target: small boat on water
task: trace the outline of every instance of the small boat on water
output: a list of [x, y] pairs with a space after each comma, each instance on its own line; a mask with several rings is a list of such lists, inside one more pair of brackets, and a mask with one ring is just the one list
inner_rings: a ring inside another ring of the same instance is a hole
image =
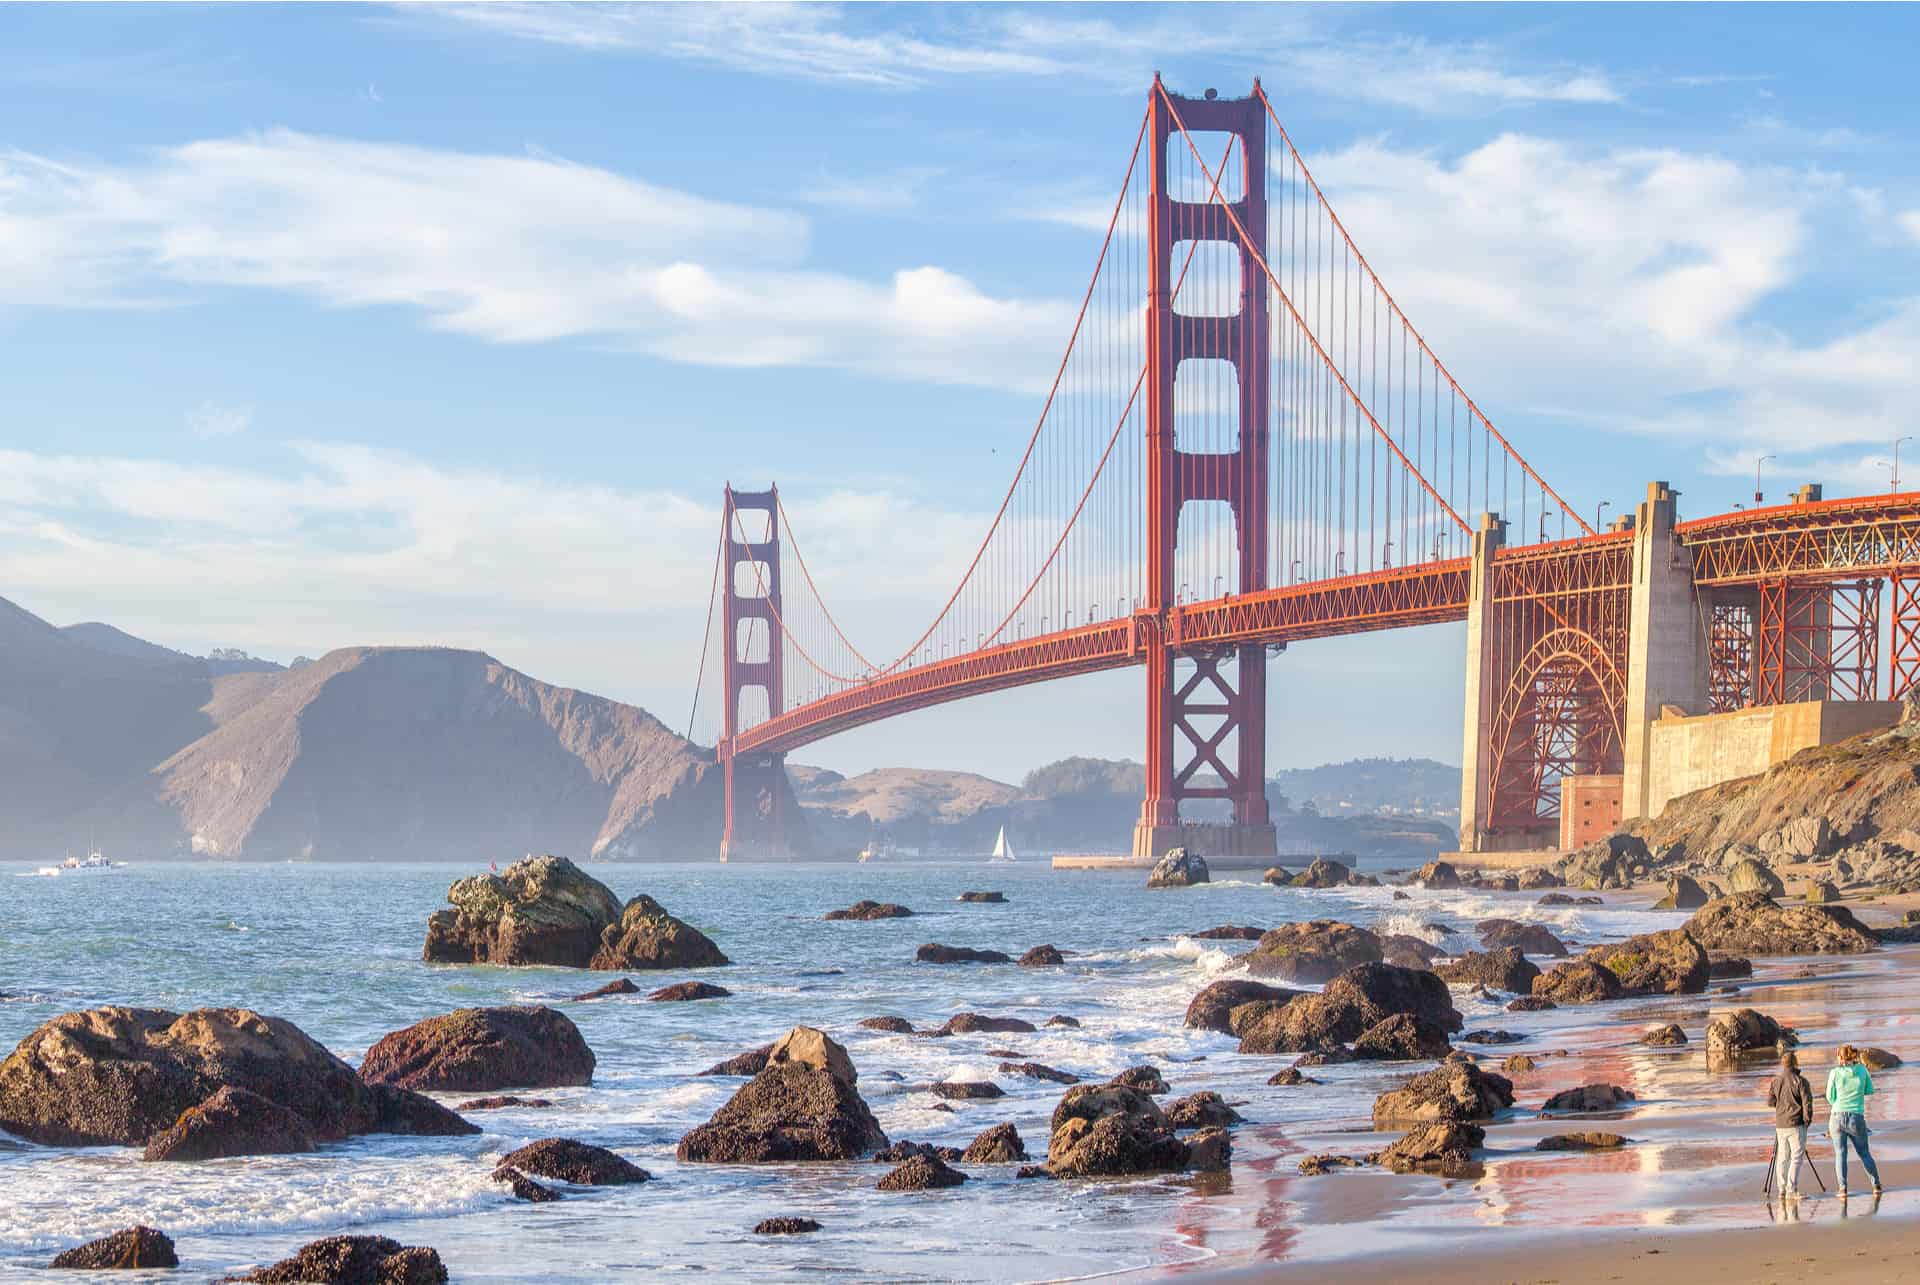
[[84, 859], [75, 857], [69, 853], [61, 864], [60, 869], [68, 871], [79, 870], [112, 869], [114, 864], [95, 846], [91, 846]]
[[1011, 863], [1016, 861], [1015, 855], [1008, 841], [1004, 824], [999, 830], [995, 845], [990, 856], [990, 862], [998, 862]]

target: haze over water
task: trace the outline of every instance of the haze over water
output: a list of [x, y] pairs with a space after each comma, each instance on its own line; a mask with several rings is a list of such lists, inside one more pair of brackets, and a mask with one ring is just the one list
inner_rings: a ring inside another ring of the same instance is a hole
[[[1320, 1259], [1497, 1222], [1549, 1231], [1573, 1222], [1712, 1222], [1755, 1214], [1744, 1158], [1737, 1147], [1763, 1135], [1754, 1075], [1707, 1077], [1697, 1069], [1705, 1010], [1745, 1002], [1814, 1030], [1836, 993], [1831, 985], [1781, 984], [1762, 999], [1697, 997], [1518, 1015], [1455, 991], [1469, 1030], [1496, 1025], [1535, 1037], [1513, 1048], [1542, 1058], [1543, 1074], [1521, 1081], [1520, 1106], [1588, 1078], [1635, 1085], [1645, 1104], [1621, 1129], [1645, 1144], [1602, 1159], [1521, 1154], [1545, 1128], [1526, 1123], [1490, 1129], [1488, 1178], [1476, 1183], [1373, 1173], [1298, 1179], [1293, 1161], [1307, 1150], [1377, 1150], [1365, 1120], [1374, 1095], [1418, 1066], [1332, 1066], [1311, 1071], [1324, 1085], [1282, 1090], [1264, 1081], [1293, 1057], [1238, 1057], [1231, 1037], [1182, 1028], [1186, 1002], [1244, 943], [1197, 943], [1177, 935], [1217, 925], [1335, 917], [1398, 932], [1519, 912], [1587, 943], [1675, 925], [1678, 917], [1618, 909], [1533, 909], [1534, 896], [1379, 890], [1287, 891], [1233, 878], [1202, 888], [1149, 893], [1138, 873], [1055, 874], [1037, 865], [719, 866], [715, 864], [589, 866], [623, 898], [645, 891], [714, 938], [736, 963], [730, 969], [634, 975], [644, 990], [695, 975], [726, 985], [732, 999], [656, 1005], [634, 997], [566, 1004], [610, 976], [562, 969], [428, 966], [419, 960], [426, 918], [468, 866], [139, 864], [102, 874], [31, 878], [31, 867], [0, 867], [9, 912], [0, 922], [0, 1051], [60, 1012], [112, 1003], [169, 1008], [238, 1004], [289, 1019], [353, 1064], [381, 1034], [466, 1004], [553, 1003], [577, 1023], [599, 1059], [592, 1087], [540, 1091], [556, 1108], [472, 1113], [485, 1134], [464, 1138], [362, 1137], [306, 1155], [145, 1166], [131, 1149], [0, 1146], [0, 1277], [32, 1278], [54, 1251], [140, 1221], [170, 1232], [194, 1279], [276, 1259], [317, 1236], [357, 1230], [438, 1248], [455, 1280], [600, 1282], [690, 1271], [729, 1281], [815, 1271], [868, 1280], [1017, 1281], [1226, 1263], [1254, 1253]], [[872, 1189], [885, 1167], [869, 1163], [737, 1167], [677, 1164], [673, 1146], [731, 1095], [741, 1081], [693, 1074], [803, 1022], [823, 1027], [851, 1049], [865, 1097], [890, 1137], [960, 1145], [988, 1126], [1011, 1118], [1038, 1159], [1061, 1086], [998, 1073], [998, 1048], [1093, 1079], [1151, 1061], [1179, 1094], [1214, 1088], [1243, 1111], [1230, 1180], [1156, 1177], [1108, 1182], [1015, 1181], [1012, 1166], [962, 1165], [974, 1179], [955, 1191], [891, 1194]], [[644, 1186], [570, 1192], [557, 1204], [523, 1205], [487, 1179], [501, 1153], [545, 1135], [609, 1145], [655, 1174]], [[927, 1039], [857, 1030], [858, 1018], [893, 1013], [927, 1028], [964, 1009], [1032, 1020], [1072, 1014], [1083, 1029]], [[913, 948], [927, 940], [1017, 952], [1047, 941], [1075, 954], [1062, 969], [918, 965]], [[1852, 1037], [1888, 1044], [1894, 960], [1878, 958], [1833, 966], [1856, 981]], [[1641, 1022], [1672, 1015], [1697, 1041], [1681, 1056], [1630, 1047]], [[937, 1112], [929, 1083], [993, 1078], [1009, 1096]], [[904, 902], [916, 917], [869, 923], [822, 922], [820, 915], [862, 897]], [[817, 1217], [825, 1230], [809, 1237], [752, 1237], [753, 1223], [779, 1213]], [[975, 887], [1004, 889], [1006, 905], [961, 905], [954, 896]], [[1883, 1099], [1890, 1120], [1909, 1115], [1895, 1074]], [[1895, 1134], [1875, 1147], [1897, 1162], [1906, 1144]]]

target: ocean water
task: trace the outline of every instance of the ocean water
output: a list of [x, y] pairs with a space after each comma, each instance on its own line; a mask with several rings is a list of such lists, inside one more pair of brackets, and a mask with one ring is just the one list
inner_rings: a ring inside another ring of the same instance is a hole
[[[60, 1012], [111, 1003], [175, 1009], [236, 1004], [289, 1019], [353, 1064], [381, 1034], [463, 1005], [554, 1003], [577, 1023], [599, 1059], [591, 1087], [539, 1091], [555, 1108], [473, 1113], [484, 1134], [447, 1140], [365, 1136], [304, 1156], [145, 1166], [135, 1150], [32, 1147], [0, 1136], [0, 1276], [28, 1273], [61, 1249], [140, 1221], [167, 1230], [198, 1279], [272, 1261], [312, 1238], [353, 1230], [436, 1247], [456, 1280], [603, 1282], [689, 1276], [749, 1281], [805, 1274], [888, 1281], [1029, 1281], [1196, 1269], [1262, 1252], [1351, 1253], [1352, 1239], [1276, 1247], [1271, 1225], [1307, 1196], [1273, 1186], [1299, 1151], [1365, 1128], [1371, 1099], [1409, 1068], [1329, 1066], [1314, 1090], [1268, 1088], [1264, 1080], [1292, 1058], [1239, 1057], [1229, 1036], [1183, 1029], [1186, 1002], [1250, 944], [1197, 942], [1183, 934], [1230, 922], [1268, 927], [1296, 919], [1336, 918], [1470, 948], [1469, 938], [1440, 932], [1516, 911], [1585, 944], [1675, 925], [1676, 917], [1616, 908], [1533, 908], [1534, 895], [1421, 892], [1395, 903], [1390, 889], [1281, 890], [1236, 877], [1195, 889], [1149, 892], [1136, 872], [1054, 873], [1038, 865], [595, 865], [591, 870], [623, 898], [645, 891], [717, 940], [733, 967], [634, 976], [644, 989], [697, 975], [726, 985], [732, 999], [655, 1005], [636, 996], [568, 1004], [610, 976], [562, 969], [428, 966], [419, 957], [425, 922], [463, 866], [136, 864], [109, 872], [34, 878], [30, 867], [0, 866], [0, 1051]], [[1151, 1061], [1177, 1094], [1217, 1089], [1254, 1122], [1237, 1132], [1234, 1177], [1224, 1182], [1172, 1176], [1107, 1182], [1015, 1181], [1011, 1166], [972, 1166], [972, 1181], [949, 1192], [888, 1194], [873, 1189], [885, 1167], [870, 1163], [773, 1166], [680, 1165], [673, 1147], [742, 1083], [694, 1073], [804, 1023], [825, 1028], [850, 1048], [864, 1095], [889, 1136], [961, 1146], [986, 1127], [1011, 1119], [1038, 1160], [1062, 1086], [998, 1073], [998, 1048], [1093, 1079]], [[546, 1135], [607, 1145], [653, 1172], [654, 1182], [524, 1205], [487, 1179], [500, 1154]], [[1071, 1014], [1082, 1028], [929, 1040], [857, 1029], [859, 1018], [892, 1013], [927, 1028], [964, 1009], [1029, 1019]], [[1600, 1010], [1517, 1015], [1456, 993], [1469, 1027], [1499, 1025], [1541, 1041], [1604, 1043]], [[1045, 942], [1074, 953], [1063, 968], [915, 964], [915, 946], [930, 941], [1019, 952]], [[870, 923], [824, 922], [821, 914], [864, 897], [905, 903], [915, 917]], [[994, 1079], [1008, 1096], [936, 1111], [933, 1081]], [[753, 1237], [755, 1222], [780, 1213], [816, 1217], [826, 1230], [805, 1237]], [[960, 904], [963, 889], [1002, 889], [1006, 905]], [[1401, 1223], [1402, 1230], [1451, 1217], [1431, 1210]]]

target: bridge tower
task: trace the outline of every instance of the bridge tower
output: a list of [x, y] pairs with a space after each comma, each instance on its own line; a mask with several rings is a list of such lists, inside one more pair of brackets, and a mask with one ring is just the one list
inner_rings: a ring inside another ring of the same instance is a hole
[[[1268, 282], [1222, 205], [1202, 193], [1170, 192], [1168, 155], [1174, 108], [1189, 131], [1235, 135], [1241, 186], [1232, 214], [1263, 259], [1268, 225], [1266, 177], [1267, 119], [1261, 99], [1170, 96], [1157, 79], [1150, 94], [1146, 415], [1146, 599], [1134, 617], [1136, 635], [1146, 654], [1148, 674], [1146, 791], [1132, 846], [1134, 856], [1152, 856], [1185, 842], [1217, 855], [1274, 855], [1277, 846], [1265, 794], [1266, 651], [1260, 644], [1182, 651], [1176, 561], [1181, 509], [1190, 502], [1224, 502], [1232, 512], [1240, 594], [1268, 587]], [[1237, 443], [1232, 451], [1199, 453], [1182, 449], [1175, 424], [1176, 391], [1184, 363], [1210, 360], [1231, 364], [1237, 381]], [[1198, 316], [1174, 310], [1174, 250], [1192, 241], [1226, 246], [1239, 265], [1238, 308], [1232, 314]], [[1232, 826], [1182, 826], [1181, 801], [1224, 798], [1232, 804]], [[1176, 660], [1192, 665], [1191, 674], [1178, 675]], [[1196, 781], [1203, 771], [1219, 781]]]
[[760, 492], [739, 491], [728, 485], [723, 510], [723, 685], [725, 698], [723, 733], [718, 749], [724, 788], [724, 826], [719, 859], [790, 857], [784, 753], [756, 751], [743, 755], [734, 753], [734, 740], [741, 727], [743, 700], [750, 691], [764, 694], [768, 719], [784, 712], [782, 672], [781, 573], [777, 485]]

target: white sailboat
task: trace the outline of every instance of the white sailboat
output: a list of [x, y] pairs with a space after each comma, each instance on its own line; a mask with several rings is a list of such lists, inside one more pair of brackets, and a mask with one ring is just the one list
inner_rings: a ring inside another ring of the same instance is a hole
[[990, 859], [994, 862], [1014, 862], [1016, 858], [1007, 838], [1006, 830], [1003, 824], [1000, 828]]

